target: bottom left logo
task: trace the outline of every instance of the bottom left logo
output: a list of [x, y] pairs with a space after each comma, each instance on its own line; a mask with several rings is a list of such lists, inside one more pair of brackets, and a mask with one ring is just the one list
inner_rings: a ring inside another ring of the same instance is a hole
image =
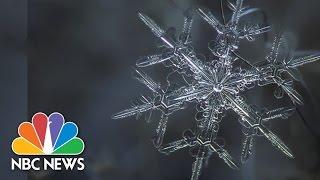
[[84, 158], [72, 158], [60, 157], [63, 156], [73, 156], [80, 155], [84, 150], [85, 146], [83, 140], [77, 137], [78, 133], [78, 126], [72, 122], [65, 122], [64, 116], [61, 113], [55, 112], [48, 116], [40, 111], [32, 117], [32, 122], [24, 122], [19, 125], [18, 130], [19, 137], [13, 140], [12, 145], [12, 149], [15, 154], [22, 156], [60, 156], [49, 159], [45, 158], [32, 158], [34, 159], [24, 157], [17, 160], [11, 158], [11, 169], [30, 170], [30, 169], [37, 170], [45, 170], [49, 169], [56, 170], [71, 170], [76, 169], [81, 171], [85, 169]]

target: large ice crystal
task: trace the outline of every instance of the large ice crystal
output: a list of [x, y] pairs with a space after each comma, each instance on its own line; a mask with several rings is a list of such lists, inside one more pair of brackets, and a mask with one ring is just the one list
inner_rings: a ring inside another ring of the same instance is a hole
[[[154, 139], [154, 145], [161, 153], [169, 154], [183, 148], [190, 148], [191, 155], [195, 158], [192, 168], [192, 180], [197, 180], [205, 163], [212, 154], [216, 154], [231, 168], [238, 169], [239, 165], [224, 147], [224, 142], [222, 138], [218, 138], [219, 124], [225, 115], [227, 110], [232, 110], [238, 115], [240, 124], [243, 128], [244, 139], [241, 156], [241, 162], [244, 163], [252, 153], [253, 139], [258, 136], [264, 136], [276, 147], [290, 158], [294, 158], [290, 149], [272, 132], [267, 124], [271, 120], [278, 118], [286, 119], [295, 112], [295, 106], [303, 104], [301, 96], [293, 87], [293, 79], [299, 80], [298, 66], [320, 60], [320, 54], [313, 54], [302, 57], [295, 57], [293, 52], [287, 48], [286, 56], [279, 56], [281, 47], [288, 47], [281, 31], [278, 32], [273, 41], [269, 55], [262, 61], [255, 63], [250, 63], [235, 52], [240, 46], [240, 41], [244, 39], [253, 42], [256, 36], [269, 31], [271, 27], [266, 24], [253, 25], [249, 22], [241, 26], [239, 22], [240, 18], [260, 10], [256, 8], [244, 7], [243, 0], [238, 0], [234, 3], [227, 1], [229, 7], [232, 11], [231, 19], [227, 21], [222, 12], [223, 22], [219, 21], [207, 8], [196, 8], [197, 12], [218, 34], [215, 40], [208, 44], [214, 58], [206, 61], [193, 50], [190, 32], [194, 18], [193, 9], [188, 9], [184, 14], [184, 25], [181, 33], [177, 35], [172, 28], [166, 31], [145, 14], [139, 12], [139, 17], [150, 29], [156, 37], [160, 39], [157, 45], [162, 51], [158, 54], [140, 57], [137, 62], [138, 69], [134, 68], [134, 77], [149, 88], [153, 93], [153, 97], [142, 96], [138, 102], [133, 103], [132, 107], [116, 114], [111, 117], [117, 119], [135, 115], [139, 118], [142, 113], [148, 112], [146, 119], [149, 123], [152, 111], [157, 110], [161, 112], [161, 116]], [[186, 108], [188, 102], [197, 102], [197, 113], [195, 117], [197, 126], [192, 130], [185, 130], [180, 140], [163, 145], [163, 141], [169, 117], [173, 112]], [[275, 98], [281, 98], [286, 94], [293, 103], [287, 107], [280, 107], [270, 110], [247, 104], [241, 94], [244, 91], [255, 86], [265, 86], [273, 83], [278, 86], [274, 92]], [[164, 86], [157, 83], [139, 68], [161, 63], [183, 78], [184, 84], [180, 86], [176, 86], [167, 79], [168, 85]], [[235, 65], [238, 60], [247, 63], [247, 68]]]

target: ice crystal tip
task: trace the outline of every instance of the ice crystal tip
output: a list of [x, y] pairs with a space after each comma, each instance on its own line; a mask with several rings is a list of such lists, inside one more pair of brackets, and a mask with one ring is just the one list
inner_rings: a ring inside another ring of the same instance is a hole
[[202, 7], [199, 7], [198, 6], [197, 11], [202, 18], [206, 21], [219, 32], [223, 31], [222, 30], [222, 25], [220, 23], [210, 11], [206, 8]]
[[[243, 130], [244, 139], [241, 151], [241, 163], [247, 162], [253, 150], [253, 141], [256, 137], [263, 136], [274, 146], [290, 158], [294, 158], [292, 151], [287, 147], [281, 139], [269, 130], [269, 122], [278, 118], [287, 119], [294, 113], [296, 104], [303, 105], [302, 96], [293, 88], [293, 80], [301, 80], [298, 68], [300, 66], [320, 60], [320, 53], [315, 53], [300, 57], [294, 57], [292, 51], [288, 48], [287, 57], [283, 58], [280, 54], [283, 50], [282, 46], [286, 44], [281, 29], [276, 35], [272, 43], [269, 54], [264, 61], [253, 63], [235, 52], [241, 46], [241, 42], [244, 38], [253, 43], [256, 36], [271, 30], [271, 26], [266, 23], [261, 23], [254, 25], [250, 22], [239, 23], [241, 18], [259, 10], [260, 9], [243, 6], [243, 0], [237, 0], [232, 2], [228, 0], [227, 5], [232, 11], [232, 16], [230, 20], [226, 21], [223, 13], [223, 23], [219, 21], [206, 7], [196, 7], [197, 13], [218, 32], [217, 36], [208, 46], [214, 57], [207, 60], [195, 52], [190, 37], [194, 16], [191, 9], [184, 12], [184, 21], [182, 31], [178, 34], [171, 29], [165, 31], [149, 17], [143, 13], [139, 13], [139, 17], [148, 27], [159, 40], [157, 44], [161, 49], [160, 53], [140, 57], [136, 63], [137, 67], [145, 67], [162, 64], [171, 71], [166, 79], [167, 84], [160, 85], [140, 69], [133, 68], [134, 78], [149, 88], [153, 95], [152, 97], [141, 95], [140, 99], [133, 103], [131, 107], [112, 116], [113, 120], [133, 116], [140, 117], [143, 113], [147, 113], [146, 118], [147, 123], [151, 121], [153, 111], [159, 111], [161, 115], [153, 141], [154, 146], [162, 153], [169, 154], [184, 148], [189, 148], [191, 156], [195, 158], [192, 168], [192, 180], [198, 180], [203, 169], [212, 155], [216, 155], [230, 167], [239, 170], [239, 166], [233, 157], [229, 154], [218, 136], [220, 122], [223, 120], [227, 111], [234, 111], [239, 117], [239, 122]], [[186, 108], [189, 102], [197, 102], [195, 119], [197, 124], [193, 131], [189, 130], [184, 131], [181, 139], [164, 144], [170, 114]], [[248, 104], [243, 96], [243, 92], [256, 86], [266, 86], [274, 83], [277, 87], [274, 92], [274, 98], [279, 99], [285, 96], [290, 98], [294, 106], [280, 107], [269, 110]], [[172, 80], [177, 76], [182, 76], [182, 81], [177, 83]], [[290, 76], [282, 76], [285, 71]], [[241, 60], [243, 63], [234, 63]]]
[[145, 14], [140, 12], [141, 13], [138, 13], [139, 18], [146, 24], [144, 25], [147, 25], [156, 36], [159, 37], [164, 36], [162, 35], [166, 32], [160, 28], [152, 19]]
[[320, 54], [318, 53], [319, 54], [315, 54], [299, 58], [291, 60], [288, 64], [288, 67], [292, 68], [302, 66], [302, 65], [314, 62], [320, 60]]

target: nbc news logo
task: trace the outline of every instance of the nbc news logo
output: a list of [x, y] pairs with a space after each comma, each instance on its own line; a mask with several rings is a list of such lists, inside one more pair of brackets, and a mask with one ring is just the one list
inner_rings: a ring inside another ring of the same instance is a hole
[[[34, 115], [32, 119], [32, 123], [26, 122], [21, 123], [18, 130], [19, 137], [12, 141], [12, 149], [14, 153], [20, 156], [73, 156], [80, 155], [84, 149], [84, 144], [83, 140], [77, 137], [78, 132], [78, 128], [76, 124], [72, 122], [66, 122], [62, 114], [56, 112], [51, 114], [49, 117], [45, 114], [40, 112]], [[50, 169], [55, 170], [71, 170], [76, 169], [80, 171], [85, 169], [84, 158], [64, 158], [58, 157], [46, 159], [38, 157], [36, 158], [18, 158], [18, 160], [11, 158], [11, 169], [13, 170], [17, 169], [22, 170], [46, 170]]]

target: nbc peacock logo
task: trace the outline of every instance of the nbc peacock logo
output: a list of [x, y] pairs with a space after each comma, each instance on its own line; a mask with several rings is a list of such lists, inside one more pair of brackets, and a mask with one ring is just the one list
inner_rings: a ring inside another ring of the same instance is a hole
[[72, 122], [65, 122], [64, 116], [56, 111], [48, 116], [41, 112], [35, 114], [32, 118], [32, 123], [28, 122], [22, 122], [18, 128], [18, 133], [20, 137], [16, 138], [12, 143], [12, 149], [15, 154], [20, 155], [78, 155], [82, 153], [84, 149], [84, 144], [83, 140], [77, 137], [78, 133], [78, 128], [76, 124]]

